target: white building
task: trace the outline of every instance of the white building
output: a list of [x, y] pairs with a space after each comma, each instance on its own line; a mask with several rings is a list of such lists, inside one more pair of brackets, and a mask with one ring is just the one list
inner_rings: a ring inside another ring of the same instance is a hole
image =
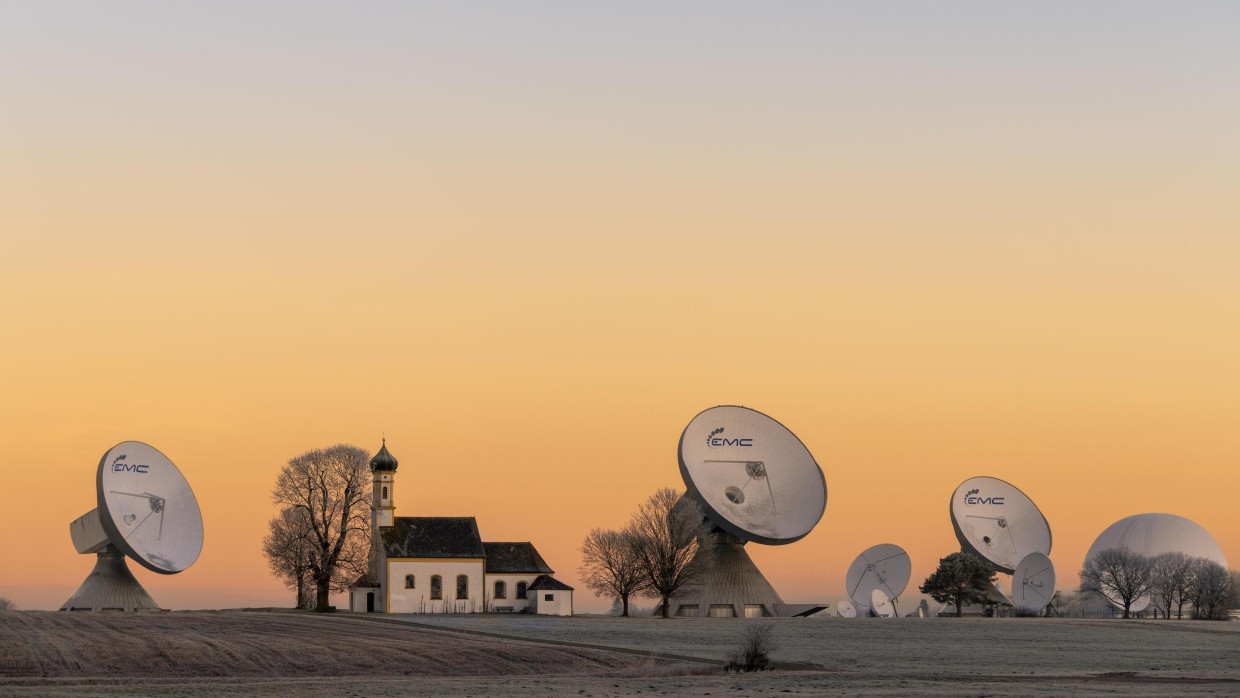
[[358, 612], [429, 613], [526, 612], [556, 615], [572, 615], [572, 588], [550, 576], [554, 573], [530, 542], [482, 542], [475, 517], [395, 517], [394, 491], [397, 462], [384, 445], [370, 462], [374, 492], [371, 551], [368, 572], [350, 586], [350, 610]]

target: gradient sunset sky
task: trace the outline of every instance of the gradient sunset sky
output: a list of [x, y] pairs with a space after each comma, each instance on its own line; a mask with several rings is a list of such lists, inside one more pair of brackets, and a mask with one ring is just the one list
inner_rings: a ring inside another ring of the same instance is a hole
[[680, 487], [676, 442], [691, 417], [714, 404], [746, 404], [796, 431], [824, 469], [830, 496], [815, 532], [794, 545], [748, 549], [787, 602], [836, 601], [850, 560], [873, 543], [899, 543], [912, 554], [914, 586], [957, 546], [947, 513], [952, 490], [973, 475], [1002, 477], [1029, 494], [1051, 522], [1061, 589], [1073, 586], [1087, 547], [1110, 522], [1144, 511], [1183, 514], [1207, 528], [1240, 567], [1240, 5], [1235, 2], [865, 3], [620, 2], [616, 3], [7, 3], [0, 7], [0, 352], [0, 521], [7, 536], [0, 592], [23, 608], [58, 608], [94, 565], [71, 546], [67, 523], [95, 506], [94, 472], [101, 454], [120, 440], [145, 440], [172, 458], [196, 489], [207, 537], [199, 563], [173, 578], [130, 567], [165, 608], [286, 605], [291, 597], [270, 575], [260, 553], [276, 471], [299, 452], [344, 441], [377, 451], [383, 434], [399, 460], [397, 515], [476, 515], [485, 541], [533, 541], [563, 581], [578, 587], [577, 610], [606, 608], [577, 582], [578, 544], [592, 526], [619, 526], [656, 487]]

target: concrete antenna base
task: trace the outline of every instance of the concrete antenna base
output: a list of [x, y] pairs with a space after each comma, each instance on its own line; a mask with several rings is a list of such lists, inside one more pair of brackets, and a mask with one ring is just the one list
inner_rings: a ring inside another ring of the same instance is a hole
[[125, 555], [115, 547], [110, 544], [98, 552], [96, 565], [79, 588], [61, 607], [61, 611], [134, 611], [161, 610], [158, 605], [132, 574], [127, 565]]

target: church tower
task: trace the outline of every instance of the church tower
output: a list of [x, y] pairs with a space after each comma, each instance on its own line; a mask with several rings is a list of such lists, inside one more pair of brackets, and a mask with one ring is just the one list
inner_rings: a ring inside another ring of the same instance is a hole
[[371, 550], [369, 558], [370, 576], [377, 579], [379, 575], [378, 565], [379, 555], [378, 547], [381, 541], [380, 528], [393, 526], [394, 520], [394, 477], [399, 461], [386, 449], [386, 439], [384, 438], [381, 449], [371, 460], [369, 464], [372, 472], [372, 480], [373, 492]]
[[373, 486], [374, 516], [372, 520], [373, 528], [377, 531], [378, 527], [389, 527], [393, 525], [394, 513], [394, 476], [398, 466], [398, 460], [386, 449], [386, 439], [384, 439], [381, 449], [372, 459], [369, 464], [372, 471]]

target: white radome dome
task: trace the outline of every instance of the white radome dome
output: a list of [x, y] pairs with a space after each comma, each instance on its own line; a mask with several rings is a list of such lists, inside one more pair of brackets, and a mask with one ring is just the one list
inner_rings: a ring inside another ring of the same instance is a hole
[[1086, 554], [1086, 560], [1101, 550], [1125, 547], [1148, 557], [1170, 552], [1181, 552], [1193, 557], [1209, 558], [1227, 568], [1227, 562], [1221, 548], [1208, 531], [1193, 521], [1177, 515], [1157, 513], [1147, 513], [1130, 516], [1120, 520], [1107, 527], [1095, 540]]

